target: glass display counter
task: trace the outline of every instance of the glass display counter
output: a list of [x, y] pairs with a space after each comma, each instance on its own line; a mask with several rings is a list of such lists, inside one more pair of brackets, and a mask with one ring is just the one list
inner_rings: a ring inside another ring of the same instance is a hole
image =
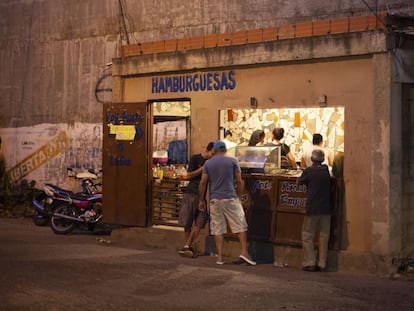
[[271, 174], [276, 170], [280, 169], [281, 150], [280, 146], [259, 146], [261, 147], [253, 146], [237, 146], [235, 152], [235, 156], [238, 160], [241, 169], [243, 173], [252, 173]]
[[282, 168], [281, 163], [281, 146], [237, 146], [235, 150], [235, 156], [238, 160], [242, 173], [255, 174], [261, 174], [275, 176], [275, 175], [299, 177], [303, 173], [301, 169]]

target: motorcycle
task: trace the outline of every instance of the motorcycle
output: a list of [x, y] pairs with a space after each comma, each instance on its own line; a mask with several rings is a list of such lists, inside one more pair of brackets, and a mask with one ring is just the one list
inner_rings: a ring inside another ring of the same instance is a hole
[[50, 192], [46, 189], [54, 186], [52, 185], [46, 184], [43, 191], [42, 191], [33, 199], [32, 203], [34, 207], [33, 220], [34, 224], [38, 226], [46, 226], [49, 222], [51, 214], [52, 216], [53, 211], [59, 202], [48, 196], [45, 193]]
[[86, 172], [75, 172], [72, 168], [68, 168], [68, 176], [82, 181], [81, 185], [82, 191], [82, 193], [91, 194], [99, 192], [102, 192], [102, 184], [101, 182], [97, 182], [98, 179], [102, 179], [102, 170], [96, 171], [94, 169], [90, 169]]
[[57, 234], [67, 234], [73, 231], [77, 226], [82, 224], [87, 225], [88, 229], [92, 231], [95, 224], [99, 222], [102, 218], [102, 194], [101, 192], [89, 194], [81, 193], [74, 193], [70, 191], [62, 192], [62, 189], [58, 188], [59, 196], [57, 200], [59, 202], [54, 209], [50, 219], [50, 228]]
[[[44, 189], [33, 199], [32, 203], [35, 209], [34, 211], [33, 218], [35, 225], [40, 226], [44, 226], [49, 224], [49, 220], [57, 206], [61, 204], [62, 200], [67, 201], [67, 190], [62, 189], [52, 184], [45, 184]], [[82, 181], [81, 186], [82, 191], [77, 194], [87, 194], [89, 195], [101, 192], [102, 183], [95, 181], [101, 178], [102, 174], [102, 170], [96, 172], [92, 169], [88, 170], [88, 172], [82, 172], [76, 173], [72, 168], [67, 168], [68, 176]]]

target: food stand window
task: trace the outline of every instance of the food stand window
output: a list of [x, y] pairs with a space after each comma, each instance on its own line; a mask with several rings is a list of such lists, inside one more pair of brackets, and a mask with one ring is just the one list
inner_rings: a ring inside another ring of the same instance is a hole
[[253, 131], [260, 129], [266, 133], [266, 142], [271, 142], [272, 130], [276, 127], [282, 127], [285, 131], [283, 142], [288, 145], [297, 162], [301, 159], [304, 148], [312, 145], [312, 137], [314, 133], [319, 133], [323, 136], [324, 142], [324, 146], [330, 150], [333, 154], [344, 150], [344, 131], [345, 111], [344, 107], [336, 107], [293, 108], [252, 109], [227, 109], [219, 111], [219, 118], [220, 138], [223, 138], [225, 130], [230, 130], [233, 134], [233, 139], [236, 144], [240, 146], [246, 146]]

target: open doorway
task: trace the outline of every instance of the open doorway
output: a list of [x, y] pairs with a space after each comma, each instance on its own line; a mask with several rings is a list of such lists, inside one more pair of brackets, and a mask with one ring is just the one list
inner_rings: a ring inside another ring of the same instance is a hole
[[152, 133], [152, 151], [153, 163], [156, 165], [186, 165], [189, 159], [190, 145], [190, 100], [185, 100], [183, 101], [160, 101], [152, 103], [153, 126]]
[[149, 154], [151, 157], [150, 162], [152, 166], [151, 200], [152, 216], [152, 225], [163, 225], [178, 226], [178, 216], [184, 189], [186, 185], [184, 181], [179, 178], [178, 170], [186, 170], [190, 155], [191, 127], [190, 120], [190, 100], [170, 100], [168, 101], [155, 101], [150, 103], [152, 120], [151, 129], [149, 139], [152, 137], [151, 146]]

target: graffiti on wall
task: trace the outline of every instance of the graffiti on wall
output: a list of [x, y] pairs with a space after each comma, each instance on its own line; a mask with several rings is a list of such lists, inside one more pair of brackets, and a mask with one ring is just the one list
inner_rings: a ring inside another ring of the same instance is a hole
[[68, 148], [65, 154], [68, 166], [69, 167], [86, 170], [90, 168], [96, 169], [101, 168], [102, 154], [102, 125], [100, 124], [87, 125], [83, 124], [76, 124], [73, 135], [70, 135]]
[[11, 168], [7, 173], [10, 182], [16, 182], [26, 176], [31, 172], [35, 170], [57, 155], [65, 150], [67, 146], [67, 138], [65, 132], [62, 132], [42, 146], [33, 153], [28, 156], [16, 165]]
[[98, 80], [95, 87], [95, 98], [98, 103], [111, 103], [112, 101], [112, 86], [111, 88], [112, 82], [112, 73], [106, 73], [98, 79]]
[[69, 167], [74, 168], [78, 171], [85, 171], [90, 168], [99, 170], [102, 166], [102, 124], [96, 124], [76, 123], [71, 125], [65, 124], [43, 124], [30, 127], [12, 128], [4, 128], [0, 129], [0, 135], [2, 138], [2, 150], [5, 156], [6, 164], [6, 170], [11, 181], [18, 181], [23, 178], [37, 181], [36, 184], [39, 189], [45, 183], [52, 183], [57, 184], [63, 187], [71, 188], [73, 181], [68, 178], [67, 169]]

